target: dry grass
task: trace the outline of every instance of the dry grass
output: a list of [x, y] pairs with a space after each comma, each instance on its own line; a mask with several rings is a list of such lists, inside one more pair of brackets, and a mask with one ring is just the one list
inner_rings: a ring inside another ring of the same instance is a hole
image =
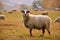
[[[2, 12], [2, 14], [6, 15], [6, 19], [4, 20], [0, 20], [0, 40], [60, 40], [60, 23], [53, 23], [53, 21], [51, 24], [51, 35], [48, 35], [47, 30], [45, 33], [43, 37], [41, 30], [39, 30], [33, 29], [33, 33], [32, 31], [33, 35], [34, 36], [30, 37], [29, 32], [29, 30], [28, 29], [24, 27], [22, 20], [22, 13], [19, 11], [15, 11], [17, 12], [12, 12], [14, 13], [10, 14], [7, 12]], [[57, 17], [58, 16], [60, 16], [60, 11], [49, 11], [48, 17], [49, 15], [52, 19], [52, 21]], [[32, 11], [33, 14], [40, 14], [42, 12], [40, 11]]]

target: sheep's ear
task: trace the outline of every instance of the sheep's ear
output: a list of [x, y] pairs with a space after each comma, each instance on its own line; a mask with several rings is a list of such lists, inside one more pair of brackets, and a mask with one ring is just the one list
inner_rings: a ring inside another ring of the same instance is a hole
[[23, 9], [21, 12], [25, 13], [24, 12]]
[[30, 11], [27, 11], [27, 13], [30, 13]]

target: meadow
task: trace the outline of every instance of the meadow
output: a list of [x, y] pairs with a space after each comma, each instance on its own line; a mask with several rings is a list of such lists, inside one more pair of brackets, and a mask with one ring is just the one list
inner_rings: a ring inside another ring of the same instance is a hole
[[[45, 30], [46, 31], [43, 37], [42, 32], [43, 31], [39, 30], [33, 29], [32, 34], [33, 32], [33, 36], [31, 37], [30, 38], [29, 29], [26, 28], [23, 23], [23, 18], [22, 14], [20, 10], [15, 11], [14, 13], [14, 10], [11, 14], [6, 11], [5, 13], [3, 10], [1, 14], [6, 15], [5, 20], [0, 20], [0, 40], [60, 40], [60, 23], [55, 22], [57, 23], [55, 23], [53, 22], [56, 17], [60, 16], [60, 11], [48, 11], [48, 16], [51, 17], [52, 21], [51, 26], [51, 30], [50, 28], [51, 32], [51, 35], [48, 35], [48, 32]], [[38, 10], [39, 11], [31, 11], [31, 13], [36, 15], [40, 15], [42, 11]]]

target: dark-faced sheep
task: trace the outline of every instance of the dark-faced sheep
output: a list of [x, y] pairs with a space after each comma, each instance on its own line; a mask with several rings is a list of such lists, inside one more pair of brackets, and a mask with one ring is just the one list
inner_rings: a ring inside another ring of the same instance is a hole
[[47, 30], [50, 35], [50, 22], [51, 18], [46, 15], [36, 15], [30, 14], [31, 12], [27, 10], [23, 10], [21, 11], [23, 14], [23, 18], [25, 27], [26, 27], [30, 29], [29, 33], [30, 31], [30, 36], [32, 36], [32, 29], [38, 29], [38, 30], [42, 29], [43, 35], [45, 32], [45, 28]]
[[60, 17], [58, 17], [53, 21], [56, 22], [60, 22]]

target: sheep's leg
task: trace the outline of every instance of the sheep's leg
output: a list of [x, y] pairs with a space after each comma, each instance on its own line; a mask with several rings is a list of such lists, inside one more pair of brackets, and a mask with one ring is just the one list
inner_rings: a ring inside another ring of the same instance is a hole
[[46, 30], [47, 28], [47, 30], [50, 36], [50, 24], [48, 24]]
[[32, 36], [32, 29], [30, 29], [30, 36]]
[[48, 28], [47, 30], [50, 36], [50, 30]]
[[43, 26], [42, 31], [43, 35], [45, 32], [45, 28]]

